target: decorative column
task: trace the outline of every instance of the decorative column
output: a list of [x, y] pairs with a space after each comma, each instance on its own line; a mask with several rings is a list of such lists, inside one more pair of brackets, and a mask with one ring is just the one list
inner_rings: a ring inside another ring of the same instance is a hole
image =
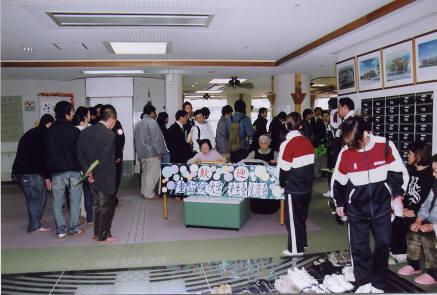
[[310, 82], [307, 75], [303, 74], [282, 74], [274, 76], [274, 92], [276, 95], [275, 109], [278, 112], [283, 111], [287, 113], [287, 114], [294, 111], [301, 113], [303, 109], [310, 108], [310, 97], [309, 92]]
[[175, 122], [175, 116], [176, 112], [182, 108], [183, 100], [183, 92], [182, 79], [182, 75], [173, 73], [171, 70], [165, 77], [165, 110], [169, 116], [169, 126]]

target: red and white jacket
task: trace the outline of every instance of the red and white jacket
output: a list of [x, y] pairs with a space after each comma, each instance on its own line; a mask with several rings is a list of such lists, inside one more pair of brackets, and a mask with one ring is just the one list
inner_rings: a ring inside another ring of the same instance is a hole
[[279, 178], [281, 187], [283, 187], [286, 193], [297, 195], [300, 195], [308, 193], [312, 191], [313, 180], [314, 152], [314, 148], [311, 142], [297, 130], [293, 130], [287, 134], [286, 139], [281, 145], [280, 148], [278, 160], [278, 166], [280, 170]]
[[358, 150], [350, 149], [346, 146], [343, 147], [337, 159], [331, 182], [331, 189], [333, 198], [337, 207], [345, 207], [348, 216], [357, 217], [374, 218], [391, 213], [391, 197], [403, 195], [406, 190], [409, 178], [407, 170], [396, 148], [393, 143], [389, 140], [388, 153], [386, 157], [386, 138], [370, 134], [370, 140], [367, 147]]

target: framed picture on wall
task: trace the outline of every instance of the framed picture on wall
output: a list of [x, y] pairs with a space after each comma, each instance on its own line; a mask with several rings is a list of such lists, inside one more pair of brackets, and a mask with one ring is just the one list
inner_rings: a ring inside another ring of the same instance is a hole
[[412, 84], [414, 83], [413, 74], [413, 67], [412, 40], [407, 40], [399, 43], [388, 46], [383, 48], [383, 74], [384, 88], [395, 87], [395, 86]]
[[338, 86], [338, 94], [346, 94], [353, 93], [357, 92], [356, 73], [355, 57], [349, 59], [336, 63], [337, 84]]
[[372, 52], [366, 53], [357, 57], [357, 65], [358, 87], [358, 91], [365, 91], [369, 90], [382, 89], [382, 81], [381, 58], [381, 50], [379, 49]]
[[437, 30], [433, 31], [417, 37], [415, 37], [415, 52], [416, 60], [415, 64], [416, 70], [416, 82], [437, 81]]

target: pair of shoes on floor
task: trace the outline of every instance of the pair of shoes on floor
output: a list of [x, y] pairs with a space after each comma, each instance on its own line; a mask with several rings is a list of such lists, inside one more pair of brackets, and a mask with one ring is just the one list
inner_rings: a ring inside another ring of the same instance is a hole
[[49, 227], [40, 227], [39, 229], [32, 231], [32, 233], [43, 232], [49, 232], [53, 229]]
[[437, 282], [432, 276], [425, 272], [425, 273], [422, 274], [414, 279], [415, 282], [422, 285], [432, 285], [437, 284]]
[[404, 263], [407, 262], [407, 254], [394, 254], [390, 252], [388, 264], [391, 265], [395, 265], [400, 263]]
[[370, 293], [374, 293], [379, 294], [384, 293], [384, 291], [375, 287], [370, 283], [364, 285], [362, 285], [357, 288], [355, 292], [356, 293], [365, 293], [369, 294]]
[[332, 263], [332, 265], [336, 267], [346, 265], [351, 262], [351, 257], [349, 251], [343, 250], [344, 251], [335, 252], [331, 252], [328, 257], [330, 262]]
[[296, 267], [292, 268], [294, 269], [288, 269], [288, 273], [287, 276], [293, 283], [295, 285], [303, 292], [306, 293], [325, 293], [325, 289], [321, 288], [317, 280], [308, 273], [304, 268], [300, 269]]
[[64, 239], [66, 237], [66, 233], [58, 233], [57, 235], [57, 239]]
[[297, 253], [290, 252], [287, 248], [285, 251], [284, 249], [282, 253], [286, 256], [303, 256], [304, 254], [304, 252], [295, 252]]
[[347, 281], [344, 275], [332, 274], [331, 275], [327, 275], [324, 277], [323, 284], [330, 292], [337, 293], [343, 293], [349, 291], [350, 291], [355, 288], [354, 287], [351, 283]]
[[342, 272], [345, 278], [348, 282], [356, 282], [352, 266], [345, 266], [342, 270]]

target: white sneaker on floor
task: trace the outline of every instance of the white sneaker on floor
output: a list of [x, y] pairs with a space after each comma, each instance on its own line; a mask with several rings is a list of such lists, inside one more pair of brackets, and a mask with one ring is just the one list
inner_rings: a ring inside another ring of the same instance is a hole
[[305, 254], [302, 252], [293, 253], [286, 249], [285, 251], [284, 249], [282, 253], [287, 256], [302, 256]]
[[346, 280], [345, 276], [343, 275], [332, 274], [331, 277], [335, 279], [341, 287], [345, 289], [346, 291], [350, 291], [354, 289], [354, 286]]
[[359, 286], [355, 292], [356, 293], [370, 293], [372, 288], [371, 283], [370, 283], [363, 285]]
[[390, 252], [389, 261], [389, 265], [393, 265], [401, 263], [407, 262], [407, 254], [394, 254]]
[[324, 286], [330, 291], [334, 293], [344, 293], [346, 290], [334, 277], [330, 275], [326, 275], [324, 278], [323, 283]]
[[371, 293], [384, 293], [384, 291], [380, 289], [376, 288], [372, 285], [371, 286]]
[[325, 197], [331, 197], [331, 191], [330, 190], [324, 193], [321, 194]]
[[342, 269], [342, 272], [345, 278], [348, 282], [355, 282], [355, 278], [352, 266], [347, 266]]
[[320, 289], [317, 280], [316, 280], [310, 275], [308, 273], [304, 268], [300, 269], [296, 267], [292, 270], [288, 268], [288, 273], [287, 277], [301, 290], [305, 293], [324, 293], [322, 289]]

